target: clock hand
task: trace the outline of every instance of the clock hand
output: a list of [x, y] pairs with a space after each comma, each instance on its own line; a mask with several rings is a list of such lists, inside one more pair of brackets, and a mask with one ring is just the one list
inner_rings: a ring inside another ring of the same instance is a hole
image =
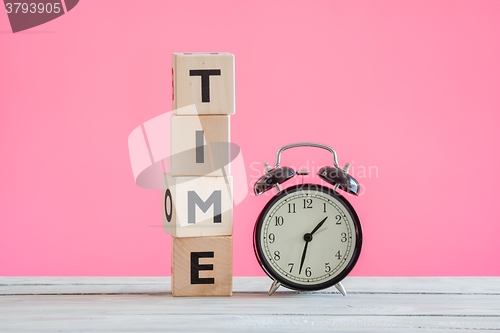
[[321, 227], [324, 223], [328, 217], [328, 216], [318, 223], [318, 224], [313, 230], [311, 233], [307, 233], [304, 235], [304, 239], [306, 242], [302, 255], [301, 262], [299, 270], [299, 274], [300, 274], [305, 260], [308, 244], [313, 239], [312, 236], [317, 230], [321, 228]]
[[326, 226], [325, 228], [323, 228], [317, 232], [316, 233], [315, 235], [317, 236], [319, 234], [324, 231], [328, 229]]
[[322, 221], [318, 223], [318, 224], [313, 230], [310, 234], [312, 236], [324, 223], [328, 217], [327, 215]]
[[307, 248], [309, 243], [310, 242], [306, 240], [305, 246], [303, 251], [299, 270], [299, 276], [300, 274], [305, 260]]

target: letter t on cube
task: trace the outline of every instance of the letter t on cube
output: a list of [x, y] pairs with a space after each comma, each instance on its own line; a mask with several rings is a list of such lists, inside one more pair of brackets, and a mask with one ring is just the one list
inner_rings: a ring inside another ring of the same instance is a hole
[[234, 70], [234, 55], [227, 53], [173, 53], [172, 58], [173, 82], [173, 109], [176, 115], [193, 115], [191, 109], [183, 107], [195, 104], [198, 115], [230, 115], [234, 114], [235, 107]]

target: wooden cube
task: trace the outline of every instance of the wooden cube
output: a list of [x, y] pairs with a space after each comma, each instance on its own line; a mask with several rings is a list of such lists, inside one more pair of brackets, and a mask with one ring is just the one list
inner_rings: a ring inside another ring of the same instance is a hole
[[206, 115], [223, 114], [230, 115], [234, 114], [235, 110], [234, 102], [235, 98], [234, 87], [234, 55], [227, 53], [172, 53], [173, 95], [173, 109], [176, 114], [191, 114], [192, 109], [176, 110], [186, 106], [194, 104], [199, 115]]
[[230, 174], [230, 123], [229, 116], [177, 116], [173, 114], [170, 121], [171, 139], [171, 174], [174, 176], [222, 176]]
[[231, 176], [223, 177], [174, 177], [169, 174], [164, 174], [163, 207], [163, 230], [175, 237], [228, 236], [232, 234], [233, 208], [232, 191], [233, 193], [233, 180]]
[[232, 296], [232, 237], [202, 237], [200, 238], [173, 238], [172, 245], [172, 290], [173, 296]]

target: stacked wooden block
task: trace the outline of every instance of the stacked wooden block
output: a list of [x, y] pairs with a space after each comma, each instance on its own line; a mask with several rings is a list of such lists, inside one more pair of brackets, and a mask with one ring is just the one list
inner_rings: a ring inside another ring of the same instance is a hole
[[172, 57], [173, 93], [173, 114], [171, 120], [171, 174], [164, 174], [163, 204], [164, 208], [163, 229], [173, 236], [172, 247], [172, 291], [174, 296], [232, 296], [232, 229], [233, 185], [230, 173], [230, 115], [234, 114], [234, 55], [227, 53], [174, 53]]

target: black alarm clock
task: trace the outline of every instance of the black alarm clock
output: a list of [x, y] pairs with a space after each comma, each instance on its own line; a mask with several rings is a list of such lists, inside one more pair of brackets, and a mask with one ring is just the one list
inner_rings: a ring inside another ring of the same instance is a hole
[[[313, 143], [295, 143], [278, 149], [275, 166], [271, 168], [265, 162], [266, 174], [257, 181], [254, 187], [255, 194], [259, 195], [274, 188], [278, 191], [265, 206], [257, 219], [254, 230], [254, 251], [260, 266], [273, 281], [269, 293], [269, 297], [281, 286], [298, 291], [310, 291], [319, 290], [334, 286], [345, 296], [346, 292], [341, 282], [354, 267], [360, 255], [362, 244], [362, 228], [358, 215], [350, 203], [337, 190], [341, 190], [359, 196], [360, 185], [348, 172], [350, 164], [346, 164], [344, 168], [339, 168], [336, 152], [329, 146]], [[280, 185], [295, 176], [309, 174], [309, 170], [294, 170], [287, 166], [280, 167], [280, 156], [283, 151], [294, 147], [315, 147], [327, 150], [333, 154], [333, 166], [324, 166], [316, 175], [334, 187], [329, 187], [316, 184], [301, 184], [282, 189]]]

